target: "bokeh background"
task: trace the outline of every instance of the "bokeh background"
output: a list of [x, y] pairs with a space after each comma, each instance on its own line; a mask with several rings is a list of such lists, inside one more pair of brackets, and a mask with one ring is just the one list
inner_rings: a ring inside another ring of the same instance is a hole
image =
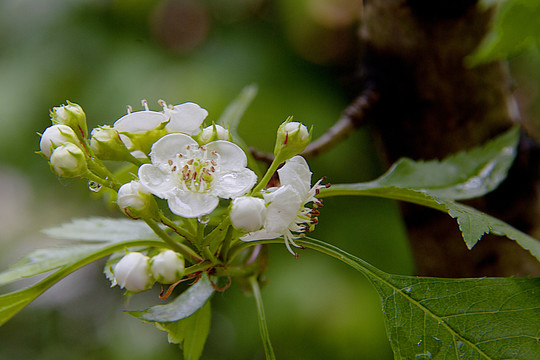
[[[69, 100], [83, 105], [90, 127], [112, 123], [126, 113], [126, 104], [141, 110], [140, 99], [147, 99], [152, 109], [159, 110], [158, 98], [174, 104], [193, 100], [209, 111], [209, 121], [215, 120], [244, 87], [255, 83], [259, 93], [246, 113], [239, 130], [245, 141], [263, 151], [272, 151], [276, 127], [290, 115], [313, 128], [315, 138], [333, 124], [358, 90], [356, 67], [359, 57], [356, 30], [361, 11], [359, 0], [45, 0], [0, 0], [0, 270], [5, 269], [30, 250], [57, 244], [57, 240], [45, 237], [39, 230], [66, 222], [75, 217], [122, 215], [104, 204], [80, 180], [60, 179], [49, 171], [48, 163], [37, 154], [40, 133], [49, 125], [48, 110]], [[278, 359], [392, 359], [392, 354], [386, 338], [379, 298], [361, 274], [330, 258], [305, 250], [296, 261], [283, 246], [271, 246], [266, 285], [263, 292], [270, 333]], [[156, 291], [138, 295], [126, 305], [120, 289], [112, 288], [102, 273], [103, 261], [87, 266], [56, 285], [0, 329], [0, 359], [153, 359], [182, 358], [177, 346], [168, 344], [166, 334], [121, 312], [128, 307], [140, 309], [158, 303]], [[389, 272], [410, 275], [414, 270], [398, 208], [394, 202], [368, 198], [328, 198], [313, 236], [331, 243]], [[202, 359], [264, 359], [264, 353], [259, 334], [254, 301], [236, 285], [213, 297], [212, 329]], [[378, 162], [372, 137], [362, 129], [338, 146], [310, 162], [315, 180], [325, 175], [331, 183], [367, 181], [379, 175], [385, 168]], [[530, 66], [530, 61], [522, 56], [520, 68]]]

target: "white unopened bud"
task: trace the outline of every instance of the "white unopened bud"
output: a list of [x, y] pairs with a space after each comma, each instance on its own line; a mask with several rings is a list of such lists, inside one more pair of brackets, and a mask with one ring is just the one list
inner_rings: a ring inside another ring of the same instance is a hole
[[224, 140], [229, 141], [231, 140], [230, 135], [228, 130], [223, 127], [219, 125], [214, 124], [203, 129], [201, 133], [199, 134], [198, 139], [200, 144], [205, 144], [212, 141], [219, 140]]
[[120, 287], [132, 292], [138, 292], [150, 289], [154, 282], [150, 272], [149, 257], [137, 252], [131, 252], [124, 256], [116, 265], [114, 269], [114, 275], [116, 282]]
[[56, 148], [52, 153], [50, 159], [50, 164], [53, 171], [58, 175], [64, 177], [74, 177], [82, 175], [88, 170], [88, 168], [85, 155], [79, 147], [71, 143], [66, 144]]
[[117, 203], [120, 209], [127, 215], [133, 218], [139, 218], [145, 216], [151, 216], [151, 212], [153, 209], [153, 197], [144, 187], [139, 181], [132, 181], [121, 186], [118, 192], [117, 199]]
[[230, 213], [230, 218], [232, 223], [235, 228], [248, 232], [258, 231], [263, 226], [266, 213], [265, 200], [258, 198], [245, 196], [234, 199], [232, 203], [232, 207]]
[[51, 119], [53, 124], [61, 124], [66, 125], [73, 129], [78, 136], [81, 140], [85, 138], [88, 134], [86, 116], [80, 105], [67, 101], [67, 105], [63, 105], [59, 107], [54, 107], [51, 112]]
[[304, 150], [311, 140], [311, 132], [302, 123], [289, 121], [293, 118], [291, 117], [281, 124], [277, 131], [276, 142], [274, 150], [274, 155], [282, 161], [284, 161], [300, 153]]
[[56, 148], [65, 144], [70, 143], [77, 145], [79, 142], [77, 136], [73, 130], [69, 126], [65, 125], [54, 125], [47, 128], [44, 132], [41, 137], [40, 144], [40, 149], [42, 154], [48, 158], [50, 158], [52, 151]]
[[176, 282], [183, 277], [185, 267], [184, 260], [182, 255], [171, 250], [166, 250], [151, 258], [150, 263], [150, 270], [152, 275], [157, 282], [164, 284], [171, 284]]

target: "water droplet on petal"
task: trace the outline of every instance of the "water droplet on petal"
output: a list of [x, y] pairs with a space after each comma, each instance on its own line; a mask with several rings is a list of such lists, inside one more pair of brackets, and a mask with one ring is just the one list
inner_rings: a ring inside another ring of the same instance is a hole
[[88, 183], [88, 187], [90, 191], [94, 192], [98, 192], [102, 189], [102, 185], [93, 181], [89, 181]]

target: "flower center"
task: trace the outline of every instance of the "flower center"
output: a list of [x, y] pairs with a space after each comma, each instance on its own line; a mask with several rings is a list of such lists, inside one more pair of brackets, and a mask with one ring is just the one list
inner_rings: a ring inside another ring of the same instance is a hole
[[197, 149], [187, 144], [185, 154], [178, 154], [176, 158], [167, 160], [172, 174], [176, 174], [176, 178], [179, 184], [179, 187], [185, 190], [195, 192], [207, 192], [211, 188], [216, 170], [218, 169], [219, 155], [214, 151], [210, 152], [203, 146]]

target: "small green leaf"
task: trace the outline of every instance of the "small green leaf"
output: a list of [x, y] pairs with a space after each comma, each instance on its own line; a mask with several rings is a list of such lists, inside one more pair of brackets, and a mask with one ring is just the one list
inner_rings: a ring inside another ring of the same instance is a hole
[[202, 308], [198, 309], [195, 313], [188, 317], [178, 321], [162, 323], [155, 323], [155, 326], [160, 330], [168, 332], [168, 339], [169, 343], [179, 344], [183, 351], [185, 360], [196, 360], [200, 358], [210, 329], [211, 311], [210, 302], [207, 302]]
[[0, 286], [13, 282], [20, 279], [30, 277], [74, 263], [94, 252], [99, 251], [104, 245], [86, 245], [80, 245], [68, 246], [46, 249], [42, 249], [32, 252], [0, 274]]
[[505, 0], [500, 2], [495, 18], [493, 27], [477, 49], [465, 60], [468, 65], [473, 66], [508, 57], [514, 55], [527, 48], [540, 45], [540, 11], [540, 0]]
[[401, 159], [395, 164], [383, 175], [377, 179], [363, 185], [374, 187], [396, 187], [412, 189], [428, 193], [436, 197], [455, 200], [462, 199], [468, 199], [481, 196], [493, 190], [505, 179], [506, 175], [514, 160], [519, 137], [519, 127], [513, 127], [512, 129], [481, 146], [468, 151], [461, 152], [450, 156], [441, 161], [434, 160], [428, 161], [416, 161], [406, 158]]
[[50, 270], [57, 269], [56, 271], [37, 283], [27, 288], [6, 294], [0, 295], [0, 325], [2, 325], [28, 304], [61, 279], [80, 268], [98, 259], [128, 247], [142, 246], [149, 247], [161, 247], [165, 244], [161, 241], [151, 240], [133, 240], [129, 241], [106, 243], [83, 246], [75, 244], [73, 252], [69, 247], [45, 250], [34, 252], [42, 262], [32, 263], [32, 253], [15, 266], [0, 274], [0, 279], [6, 284], [22, 278], [38, 274]]
[[74, 219], [69, 223], [65, 223], [57, 227], [50, 228], [42, 231], [49, 236], [64, 239], [90, 241], [105, 241], [109, 242], [126, 241], [140, 239], [158, 239], [157, 235], [149, 228], [147, 224], [141, 221], [136, 221], [128, 219], [117, 219], [101, 217], [93, 217], [82, 219]]
[[540, 359], [540, 278], [519, 278], [444, 279], [394, 275], [385, 273], [362, 260], [334, 246], [318, 240], [309, 238], [301, 240], [297, 240], [298, 244], [327, 254], [351, 266], [365, 275], [372, 283], [381, 297], [387, 331], [396, 359], [443, 359], [450, 360], [473, 359]]
[[130, 311], [129, 314], [144, 321], [161, 322], [174, 322], [189, 317], [204, 305], [212, 295], [214, 291], [214, 289], [207, 275], [205, 273], [198, 281], [174, 300], [166, 305], [157, 305], [143, 311]]

